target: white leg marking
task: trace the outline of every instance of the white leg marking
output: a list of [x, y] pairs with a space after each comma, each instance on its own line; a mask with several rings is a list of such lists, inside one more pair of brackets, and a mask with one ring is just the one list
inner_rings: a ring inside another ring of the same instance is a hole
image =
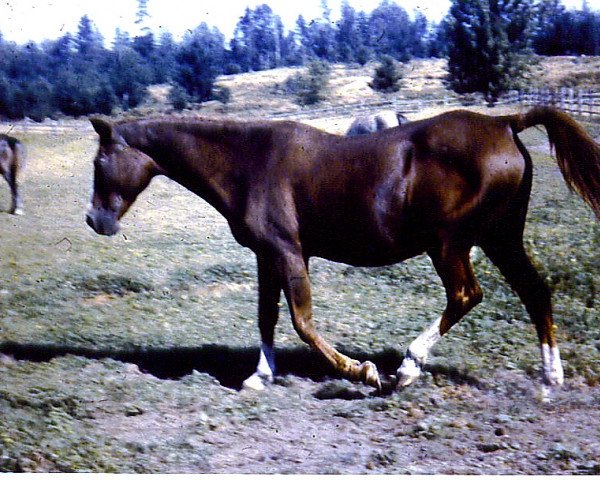
[[265, 389], [265, 387], [273, 381], [273, 373], [275, 369], [274, 354], [273, 348], [263, 343], [261, 346], [259, 361], [256, 372], [243, 382], [243, 387], [260, 391]]
[[421, 374], [421, 367], [426, 361], [430, 350], [441, 337], [440, 330], [441, 316], [425, 331], [418, 336], [409, 346], [407, 355], [404, 359], [400, 367], [397, 371], [398, 387], [403, 387], [408, 385], [414, 381]]
[[548, 385], [562, 385], [564, 382], [564, 375], [559, 350], [557, 346], [551, 348], [548, 344], [541, 344], [542, 363], [543, 362], [544, 379]]

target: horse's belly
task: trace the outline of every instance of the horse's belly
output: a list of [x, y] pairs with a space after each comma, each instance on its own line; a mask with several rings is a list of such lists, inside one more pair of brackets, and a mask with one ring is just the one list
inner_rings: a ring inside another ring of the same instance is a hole
[[383, 266], [397, 263], [425, 252], [425, 247], [409, 239], [397, 239], [393, 241], [359, 235], [342, 238], [322, 238], [318, 241], [307, 241], [302, 244], [308, 257], [314, 256], [341, 263], [357, 266]]

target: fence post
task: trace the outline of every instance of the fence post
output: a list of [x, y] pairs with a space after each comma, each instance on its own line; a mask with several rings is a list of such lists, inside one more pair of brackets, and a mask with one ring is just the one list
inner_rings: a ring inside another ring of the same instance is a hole
[[574, 98], [574, 90], [573, 88], [569, 88], [568, 91], [568, 95], [569, 111], [571, 112], [575, 111]]

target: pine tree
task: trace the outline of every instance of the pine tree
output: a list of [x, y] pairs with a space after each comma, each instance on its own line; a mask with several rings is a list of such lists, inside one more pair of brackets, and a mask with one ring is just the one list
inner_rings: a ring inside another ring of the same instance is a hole
[[290, 91], [296, 95], [296, 102], [300, 105], [312, 105], [320, 102], [325, 99], [325, 92], [330, 78], [331, 68], [327, 62], [316, 60], [309, 63], [306, 74], [296, 74], [287, 80], [287, 86]]
[[398, 91], [400, 88], [400, 81], [402, 77], [402, 71], [395, 60], [390, 56], [384, 56], [381, 60], [381, 64], [376, 68], [373, 80], [368, 84], [371, 88], [377, 91], [385, 93], [392, 93]]
[[222, 72], [225, 56], [224, 37], [216, 27], [210, 28], [205, 22], [187, 34], [179, 48], [176, 56], [177, 64], [177, 69], [174, 79], [187, 93], [192, 101], [203, 102], [211, 99], [213, 94], [213, 87], [217, 76]]
[[256, 71], [274, 68], [282, 65], [282, 46], [284, 42], [284, 33], [283, 24], [279, 16], [275, 15], [269, 5], [263, 4], [254, 9], [246, 8], [244, 15], [239, 20], [234, 32], [234, 36], [230, 43], [233, 61], [244, 71]]
[[458, 93], [482, 92], [491, 103], [495, 102], [502, 93], [516, 86], [526, 72], [530, 52], [528, 30], [532, 15], [532, 0], [453, 0], [449, 16], [448, 38], [449, 42], [449, 73], [451, 87]]
[[77, 48], [79, 54], [86, 57], [91, 60], [95, 60], [95, 58], [103, 49], [103, 38], [96, 28], [94, 24], [88, 16], [84, 15], [80, 20], [78, 26], [78, 31], [75, 40]]
[[404, 62], [410, 60], [411, 56], [411, 48], [413, 41], [410, 18], [404, 9], [397, 4], [393, 3], [388, 0], [383, 0], [379, 6], [372, 12], [369, 18], [369, 23], [370, 45], [378, 57], [388, 55], [399, 61]]

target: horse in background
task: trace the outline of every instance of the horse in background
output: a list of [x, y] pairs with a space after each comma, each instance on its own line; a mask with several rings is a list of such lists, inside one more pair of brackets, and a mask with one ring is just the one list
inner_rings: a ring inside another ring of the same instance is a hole
[[19, 215], [23, 215], [23, 204], [18, 191], [17, 177], [20, 171], [24, 168], [25, 164], [24, 148], [22, 143], [17, 139], [5, 134], [0, 134], [0, 173], [7, 181], [11, 191], [12, 201], [9, 213]]
[[348, 136], [354, 136], [372, 133], [404, 124], [408, 122], [408, 119], [401, 113], [388, 110], [384, 110], [373, 114], [360, 116], [355, 118], [345, 135]]

